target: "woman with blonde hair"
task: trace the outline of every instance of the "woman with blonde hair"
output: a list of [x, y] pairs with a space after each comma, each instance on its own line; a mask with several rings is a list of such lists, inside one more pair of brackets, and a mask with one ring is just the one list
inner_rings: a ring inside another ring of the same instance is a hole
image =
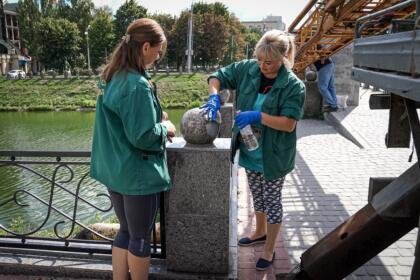
[[[280, 231], [283, 213], [281, 198], [281, 192], [286, 174], [293, 170], [296, 151], [296, 122], [302, 118], [305, 95], [305, 86], [295, 75], [291, 70], [294, 62], [295, 45], [292, 37], [279, 30], [272, 30], [265, 33], [256, 45], [255, 54], [256, 59], [239, 61], [220, 69], [209, 77], [208, 82], [209, 101], [202, 106], [210, 120], [215, 120], [216, 114], [220, 107], [219, 91], [226, 89], [235, 89], [237, 112], [233, 129], [232, 144], [232, 162], [237, 149], [240, 149], [239, 165], [245, 168], [249, 186], [252, 192], [256, 221], [256, 230], [252, 235], [239, 240], [238, 246], [251, 246], [264, 242], [264, 249], [261, 256], [256, 264], [256, 269], [265, 270], [271, 266], [275, 257], [275, 243]], [[253, 132], [257, 139], [259, 148], [252, 150], [248, 150], [239, 131], [250, 124]]]
[[91, 166], [91, 176], [105, 185], [108, 189], [115, 212], [120, 224], [120, 229], [113, 243], [112, 254], [113, 280], [129, 279], [129, 274], [133, 280], [147, 279], [150, 262], [150, 238], [159, 205], [160, 193], [171, 188], [166, 159], [166, 139], [175, 135], [175, 126], [165, 118], [157, 96], [156, 87], [147, 71], [166, 49], [166, 40], [162, 28], [154, 20], [143, 18], [135, 21], [128, 26], [126, 33], [114, 52], [110, 63], [105, 67], [99, 85], [101, 92], [97, 99], [95, 124], [92, 147]]

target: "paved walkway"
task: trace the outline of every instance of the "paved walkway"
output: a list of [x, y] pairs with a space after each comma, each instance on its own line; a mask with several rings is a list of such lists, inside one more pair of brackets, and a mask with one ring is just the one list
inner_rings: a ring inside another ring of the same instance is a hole
[[[388, 123], [388, 110], [373, 110], [368, 109], [368, 102], [371, 91], [361, 89], [360, 106], [335, 113], [356, 131], [366, 144], [363, 149], [338, 134], [336, 129], [324, 121], [312, 120], [304, 120], [298, 123], [298, 149], [295, 170], [287, 176], [283, 192], [284, 217], [280, 238], [276, 245], [276, 259], [272, 268], [265, 272], [256, 272], [255, 263], [260, 256], [263, 245], [252, 248], [238, 248], [238, 279], [275, 279], [275, 274], [287, 272], [300, 262], [300, 257], [303, 252], [360, 209], [367, 203], [369, 177], [391, 177], [399, 175], [417, 161], [415, 155], [412, 163], [407, 162], [412, 149], [385, 149], [384, 138]], [[414, 258], [414, 252], [417, 236], [416, 228], [345, 279], [409, 279]], [[240, 169], [238, 183], [238, 238], [249, 234], [255, 228], [255, 220], [252, 214], [252, 199], [246, 184], [245, 170]]]

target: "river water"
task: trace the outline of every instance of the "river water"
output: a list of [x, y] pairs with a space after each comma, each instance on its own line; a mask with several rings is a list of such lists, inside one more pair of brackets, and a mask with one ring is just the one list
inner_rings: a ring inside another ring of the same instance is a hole
[[[0, 150], [29, 150], [52, 151], [69, 151], [90, 150], [95, 113], [91, 112], [0, 112]], [[37, 200], [26, 194], [20, 194], [17, 199], [28, 206], [24, 207], [19, 206], [12, 202], [2, 205], [6, 201], [11, 199], [16, 191], [20, 189], [28, 191], [48, 202], [51, 192], [52, 183], [23, 168], [8, 166], [0, 166], [0, 224], [9, 228], [22, 230], [27, 232], [41, 225], [47, 214], [47, 207]], [[86, 224], [106, 220], [112, 215], [113, 211], [105, 213], [94, 209], [93, 205], [104, 210], [109, 207], [109, 200], [105, 197], [96, 197], [101, 193], [106, 193], [106, 188], [87, 176], [82, 182], [79, 195], [88, 202], [78, 201], [76, 219]], [[89, 171], [89, 166], [74, 166], [75, 177], [71, 182], [62, 184], [68, 191], [58, 187], [54, 188], [52, 205], [64, 213], [70, 216], [74, 215], [75, 198], [67, 191], [76, 192], [77, 186], [83, 175]], [[54, 171], [54, 165], [25, 165], [50, 179]], [[185, 109], [167, 110], [171, 120], [177, 127], [177, 136], [180, 136], [179, 123]], [[55, 223], [66, 220], [62, 215], [52, 210], [51, 215], [43, 229], [52, 229]], [[71, 173], [65, 169], [60, 169], [57, 173], [57, 181], [66, 181]], [[67, 229], [71, 224], [67, 222], [58, 228], [60, 232]], [[90, 159], [81, 159], [87, 161]]]

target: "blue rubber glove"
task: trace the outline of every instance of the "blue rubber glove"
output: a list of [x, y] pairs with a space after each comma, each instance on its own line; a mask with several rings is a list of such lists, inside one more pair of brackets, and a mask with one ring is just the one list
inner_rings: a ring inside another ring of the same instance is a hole
[[257, 111], [244, 111], [246, 112], [241, 112], [235, 116], [235, 124], [241, 129], [243, 128], [249, 124], [261, 123], [261, 112]]
[[220, 108], [220, 96], [217, 94], [211, 94], [207, 103], [201, 106], [200, 105], [200, 109], [204, 109], [204, 110], [206, 114], [207, 120], [214, 121], [216, 121], [217, 114], [217, 110], [218, 112]]

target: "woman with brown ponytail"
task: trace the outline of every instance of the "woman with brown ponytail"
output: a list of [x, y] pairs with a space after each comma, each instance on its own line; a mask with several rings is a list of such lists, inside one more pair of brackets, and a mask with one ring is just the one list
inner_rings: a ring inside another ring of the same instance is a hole
[[159, 24], [150, 19], [142, 18], [130, 24], [124, 36], [114, 52], [111, 62], [105, 67], [99, 85], [101, 92], [97, 99], [96, 112], [91, 161], [91, 176], [105, 185], [108, 189], [114, 209], [120, 224], [120, 229], [113, 243], [112, 254], [113, 279], [118, 280], [128, 279], [130, 274], [133, 280], [147, 280], [150, 261], [150, 238], [159, 205], [160, 193], [169, 189], [171, 185], [166, 158], [166, 139], [175, 135], [175, 126], [165, 118], [158, 98], [156, 86], [151, 80], [147, 71], [166, 49], [166, 38]]
[[[219, 108], [219, 91], [226, 89], [236, 89], [236, 110], [241, 111], [236, 115], [232, 139], [232, 161], [237, 149], [240, 149], [239, 165], [245, 168], [250, 189], [252, 193], [256, 219], [256, 230], [252, 235], [239, 240], [239, 246], [252, 246], [263, 242], [264, 248], [261, 257], [256, 264], [256, 270], [265, 270], [271, 266], [275, 257], [275, 243], [280, 231], [283, 213], [281, 198], [281, 193], [285, 177], [294, 167], [296, 148], [296, 122], [302, 118], [305, 95], [305, 86], [294, 74], [291, 70], [294, 60], [295, 47], [292, 37], [279, 30], [271, 30], [264, 34], [256, 46], [255, 55], [256, 59], [240, 61], [220, 69], [210, 76], [208, 90], [210, 95], [209, 102], [201, 107], [207, 112], [208, 119], [215, 119], [216, 113]], [[241, 137], [239, 131], [250, 124], [255, 136], [258, 138], [258, 149], [248, 150]]]

